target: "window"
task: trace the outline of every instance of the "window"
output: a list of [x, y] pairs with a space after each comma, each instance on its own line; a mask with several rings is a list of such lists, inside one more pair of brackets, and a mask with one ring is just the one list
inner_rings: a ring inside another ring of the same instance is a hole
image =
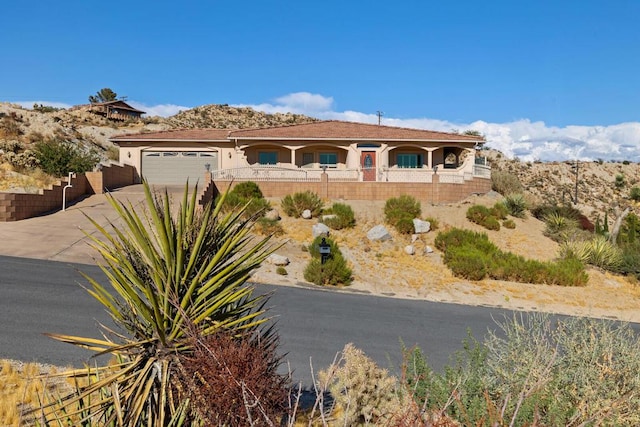
[[319, 162], [321, 166], [326, 166], [332, 168], [338, 167], [337, 166], [337, 154], [335, 153], [320, 153], [319, 156]]
[[258, 163], [262, 165], [273, 165], [277, 164], [277, 152], [259, 152], [258, 155]]
[[312, 153], [303, 153], [302, 156], [302, 167], [312, 167], [314, 162], [314, 154]]
[[397, 166], [400, 168], [421, 168], [423, 165], [423, 159], [422, 154], [397, 154]]

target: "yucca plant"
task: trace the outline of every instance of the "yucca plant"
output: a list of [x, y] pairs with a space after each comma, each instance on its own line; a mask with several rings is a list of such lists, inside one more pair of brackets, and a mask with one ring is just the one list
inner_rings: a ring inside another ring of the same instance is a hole
[[[49, 333], [52, 338], [95, 351], [99, 355], [113, 355], [116, 363], [89, 371], [85, 369], [66, 372], [65, 376], [87, 379], [86, 386], [47, 409], [54, 413], [64, 412], [67, 417], [82, 413], [85, 421], [122, 426], [144, 425], [157, 427], [185, 423], [198, 426], [196, 412], [185, 409], [186, 399], [176, 385], [176, 366], [180, 359], [193, 353], [193, 330], [203, 339], [220, 331], [229, 331], [238, 336], [248, 333], [260, 333], [263, 340], [278, 339], [271, 328], [263, 329], [265, 296], [252, 296], [253, 287], [245, 286], [251, 272], [274, 250], [268, 244], [268, 237], [254, 243], [249, 233], [256, 218], [243, 218], [244, 208], [222, 214], [223, 197], [214, 205], [210, 204], [199, 210], [197, 203], [197, 189], [190, 193], [187, 185], [178, 208], [174, 210], [168, 193], [154, 195], [145, 182], [146, 213], [142, 215], [131, 203], [125, 204], [107, 196], [123, 225], [111, 224], [108, 230], [89, 218], [101, 237], [87, 233], [105, 262], [101, 267], [111, 286], [104, 286], [95, 279], [84, 275], [92, 287], [87, 291], [104, 306], [119, 329], [114, 331], [102, 325], [103, 340]], [[102, 398], [88, 399], [89, 395]]]
[[567, 241], [560, 246], [559, 253], [561, 258], [575, 257], [585, 263], [598, 267], [609, 270], [616, 268], [621, 264], [623, 259], [622, 252], [619, 247], [612, 243], [604, 236], [597, 236], [592, 239], [587, 241]]

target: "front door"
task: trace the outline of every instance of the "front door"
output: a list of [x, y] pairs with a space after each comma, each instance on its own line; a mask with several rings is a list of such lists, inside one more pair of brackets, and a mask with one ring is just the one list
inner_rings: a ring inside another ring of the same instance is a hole
[[361, 165], [363, 172], [363, 181], [376, 181], [376, 151], [363, 151], [361, 154]]

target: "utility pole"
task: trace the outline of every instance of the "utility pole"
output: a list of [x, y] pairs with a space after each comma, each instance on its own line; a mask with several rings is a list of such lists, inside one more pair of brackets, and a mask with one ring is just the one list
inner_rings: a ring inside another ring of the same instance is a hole
[[576, 164], [571, 167], [574, 169], [575, 175], [575, 191], [574, 204], [578, 204], [578, 191], [579, 171], [579, 161], [577, 158], [575, 163]]
[[379, 110], [376, 113], [378, 117], [378, 125], [381, 125], [381, 118], [384, 114], [385, 113]]

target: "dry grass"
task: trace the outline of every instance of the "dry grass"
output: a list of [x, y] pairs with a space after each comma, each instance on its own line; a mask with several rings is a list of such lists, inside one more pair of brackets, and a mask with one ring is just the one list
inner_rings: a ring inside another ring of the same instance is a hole
[[8, 360], [0, 360], [0, 426], [17, 426], [25, 421], [24, 413], [32, 409], [40, 408], [41, 402], [46, 401], [47, 396], [55, 395], [59, 392], [67, 392], [71, 390], [71, 386], [63, 382], [58, 378], [52, 376], [58, 372], [65, 369], [49, 365], [45, 365]]
[[2, 163], [0, 166], [0, 191], [21, 191], [29, 193], [37, 193], [40, 189], [49, 187], [59, 180], [51, 176], [38, 169], [31, 170], [21, 173], [15, 172], [13, 167], [7, 163]]

